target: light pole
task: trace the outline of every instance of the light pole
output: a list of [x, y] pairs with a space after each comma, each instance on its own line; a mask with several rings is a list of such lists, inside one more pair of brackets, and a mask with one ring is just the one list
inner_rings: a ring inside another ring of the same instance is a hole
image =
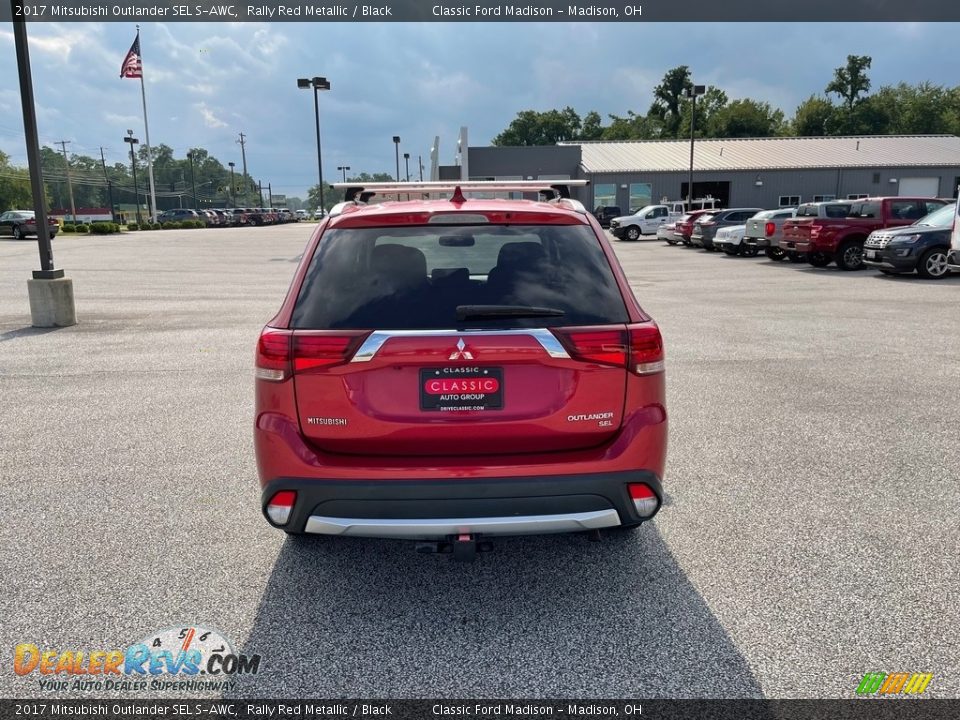
[[686, 90], [686, 96], [691, 99], [691, 115], [690, 158], [689, 167], [687, 203], [687, 211], [692, 210], [693, 192], [694, 145], [695, 139], [695, 119], [696, 97], [705, 94], [705, 85], [694, 85]]
[[392, 140], [395, 145], [396, 163], [396, 181], [399, 182], [400, 181], [399, 160], [399, 144], [401, 139], [400, 136], [393, 136]]
[[418, 155], [419, 177], [419, 179], [422, 183], [423, 179], [423, 173], [424, 167], [422, 161], [422, 156]]
[[318, 170], [319, 180], [319, 203], [321, 212], [325, 212], [323, 192], [323, 178], [320, 134], [318, 94], [320, 90], [331, 90], [331, 83], [326, 78], [320, 77], [314, 77], [312, 78], [300, 78], [297, 80], [298, 88], [303, 89], [307, 89], [312, 88], [314, 92], [315, 108], [316, 137], [317, 141]]
[[406, 181], [409, 182], [410, 180], [409, 165], [410, 153], [404, 153], [403, 155], [405, 162], [405, 167]]
[[235, 163], [231, 161], [227, 163], [230, 168], [231, 177], [229, 198], [230, 196], [231, 207], [236, 207], [234, 195], [235, 190], [234, 179], [234, 173]]
[[199, 200], [197, 196], [195, 178], [193, 158], [194, 160], [194, 153], [191, 151], [186, 154], [190, 164], [191, 176], [191, 182], [193, 194], [193, 199], [195, 204], [199, 207]]
[[343, 175], [343, 182], [346, 182], [346, 171], [351, 170], [350, 166], [338, 166], [337, 169], [338, 171], [342, 171]]
[[138, 226], [142, 223], [140, 206], [139, 201], [139, 193], [137, 183], [136, 164], [134, 146], [139, 143], [139, 140], [133, 136], [133, 130], [128, 129], [127, 136], [123, 138], [124, 142], [128, 143], [130, 147], [130, 151], [135, 197], [136, 214]]

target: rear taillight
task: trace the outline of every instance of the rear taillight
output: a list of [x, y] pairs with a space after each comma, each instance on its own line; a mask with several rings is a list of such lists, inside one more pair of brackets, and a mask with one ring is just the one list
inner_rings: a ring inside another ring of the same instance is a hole
[[29, 218], [26, 220], [26, 224], [36, 224], [36, 219], [34, 218]]
[[284, 381], [292, 374], [291, 361], [291, 335], [290, 331], [267, 328], [261, 334], [257, 344], [255, 378], [272, 381]]
[[293, 341], [293, 367], [295, 372], [309, 371], [316, 368], [340, 364], [349, 360], [353, 355], [363, 338], [369, 333], [356, 333], [321, 335], [295, 335]]
[[647, 324], [631, 326], [628, 331], [630, 340], [629, 370], [638, 375], [647, 375], [661, 372], [665, 369], [664, 362], [664, 353], [662, 339], [659, 329], [656, 324]]
[[268, 328], [262, 332], [258, 342], [256, 361], [256, 377], [260, 379], [279, 382], [287, 379], [295, 373], [303, 373], [348, 362], [370, 331], [325, 333], [321, 334], [294, 334], [290, 331]]
[[266, 507], [266, 514], [275, 525], [285, 525], [288, 521], [296, 500], [296, 491], [280, 491], [273, 496]]
[[768, 237], [772, 236], [775, 233], [776, 227], [775, 223], [771, 222], [767, 222], [765, 225], [765, 235]]
[[582, 361], [625, 368], [638, 375], [652, 374], [664, 371], [664, 355], [661, 335], [657, 326], [651, 323], [629, 326], [627, 331], [590, 329], [557, 331], [558, 336], [572, 357]]
[[647, 518], [654, 514], [658, 505], [658, 500], [656, 495], [648, 485], [641, 483], [630, 483], [628, 487], [629, 494], [637, 513], [640, 517]]

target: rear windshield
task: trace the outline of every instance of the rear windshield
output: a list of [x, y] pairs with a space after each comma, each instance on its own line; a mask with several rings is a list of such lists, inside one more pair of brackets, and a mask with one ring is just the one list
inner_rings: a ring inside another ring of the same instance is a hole
[[[385, 228], [339, 229], [325, 233], [310, 264], [292, 316], [292, 327], [300, 329], [427, 329], [510, 328], [625, 323], [629, 316], [609, 264], [591, 228], [584, 226], [477, 226], [418, 226]], [[464, 306], [526, 308], [547, 308], [558, 313], [536, 317], [463, 317]]]

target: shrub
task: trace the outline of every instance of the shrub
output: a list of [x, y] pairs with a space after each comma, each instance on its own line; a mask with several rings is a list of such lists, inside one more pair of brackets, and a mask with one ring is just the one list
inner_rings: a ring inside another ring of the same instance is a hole
[[[126, 228], [127, 226], [127, 230], [134, 231], [138, 230], [139, 228], [138, 224], [135, 222], [131, 222], [133, 223], [127, 223]], [[147, 229], [145, 226], [143, 229]]]
[[150, 228], [148, 229], [155, 230], [160, 230], [162, 227], [160, 223], [155, 222], [150, 224]]
[[103, 221], [99, 221], [91, 224], [89, 229], [92, 234], [111, 234], [119, 232], [119, 226], [115, 223]]
[[206, 224], [201, 220], [193, 220], [192, 223], [193, 223], [193, 227], [198, 228], [205, 228]]
[[75, 233], [85, 233], [89, 232], [89, 226], [86, 224], [80, 223], [75, 225]]
[[73, 223], [62, 223], [60, 231], [64, 233], [75, 233], [75, 227]]
[[162, 228], [166, 230], [171, 229], [178, 229], [182, 226], [179, 222], [175, 221], [167, 221], [162, 223]]

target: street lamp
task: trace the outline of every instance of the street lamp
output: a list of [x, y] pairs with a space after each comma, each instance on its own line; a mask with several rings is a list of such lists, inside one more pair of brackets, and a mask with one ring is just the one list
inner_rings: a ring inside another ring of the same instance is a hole
[[193, 162], [194, 158], [194, 154], [191, 150], [186, 154], [190, 164], [192, 192], [194, 202], [199, 208], [199, 200], [197, 196], [195, 179], [194, 164]]
[[231, 161], [228, 165], [230, 169], [231, 177], [229, 198], [230, 196], [231, 207], [236, 207], [234, 196], [235, 189], [234, 180], [234, 173], [235, 163]]
[[405, 161], [405, 165], [406, 181], [409, 182], [410, 180], [409, 165], [410, 153], [404, 153], [403, 156]]
[[691, 119], [690, 123], [691, 127], [690, 146], [690, 157], [688, 183], [688, 192], [687, 197], [688, 203], [687, 208], [688, 212], [692, 209], [693, 193], [694, 144], [695, 140], [694, 127], [695, 129], [695, 118], [696, 100], [697, 96], [704, 95], [706, 89], [704, 85], [694, 85], [687, 89], [685, 93], [686, 97], [690, 98], [692, 103], [691, 108]]
[[314, 77], [312, 78], [300, 78], [297, 80], [298, 88], [303, 89], [308, 89], [312, 88], [314, 92], [316, 132], [318, 163], [319, 187], [319, 202], [321, 211], [325, 211], [323, 193], [323, 179], [320, 136], [319, 113], [318, 92], [321, 90], [331, 90], [331, 83], [326, 78], [320, 77]]
[[399, 150], [400, 136], [393, 136], [392, 140], [395, 145], [396, 161], [396, 181], [399, 182], [400, 181], [399, 162]]
[[136, 165], [134, 147], [140, 141], [133, 136], [133, 130], [128, 129], [127, 136], [123, 138], [124, 142], [128, 143], [130, 147], [130, 152], [135, 195], [136, 214], [138, 227], [142, 224], [141, 213], [139, 201], [139, 193], [137, 184]]
[[337, 169], [338, 171], [342, 171], [343, 175], [343, 182], [346, 182], [346, 171], [351, 170], [350, 166], [338, 166]]

